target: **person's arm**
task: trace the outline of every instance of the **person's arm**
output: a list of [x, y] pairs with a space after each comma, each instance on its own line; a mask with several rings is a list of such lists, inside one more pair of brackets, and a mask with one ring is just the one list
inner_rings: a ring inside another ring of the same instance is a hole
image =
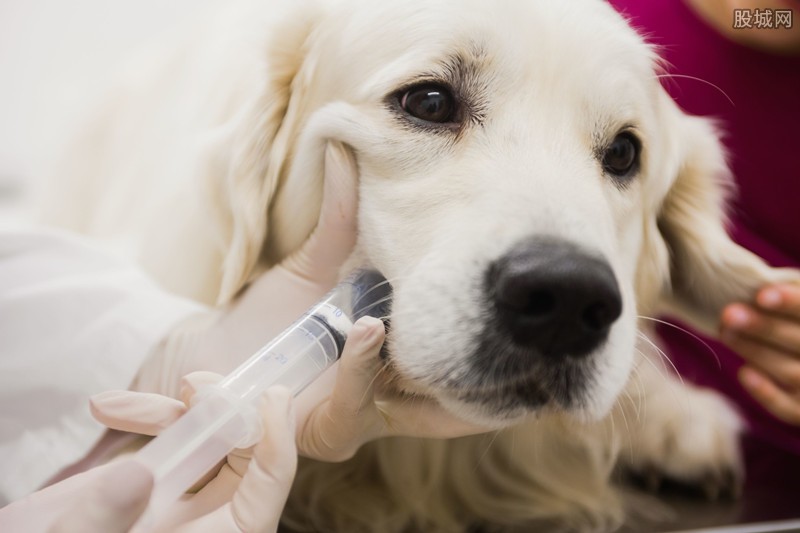
[[87, 404], [89, 396], [111, 388], [126, 388], [133, 380], [147, 355], [175, 324], [207, 310], [195, 302], [166, 293], [136, 266], [115, 257], [96, 244], [75, 234], [51, 229], [29, 228], [0, 230], [0, 404], [3, 408], [0, 426], [0, 505], [30, 493], [63, 468], [82, 458], [106, 430], [89, 415]]

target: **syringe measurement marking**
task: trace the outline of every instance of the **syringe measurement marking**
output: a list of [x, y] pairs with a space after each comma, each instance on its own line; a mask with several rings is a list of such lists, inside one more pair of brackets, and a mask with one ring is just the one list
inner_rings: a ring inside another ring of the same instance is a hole
[[[261, 358], [261, 363], [264, 364], [274, 362], [282, 366], [289, 362], [289, 358], [284, 353], [275, 351], [267, 351]], [[319, 341], [318, 337], [308, 330], [304, 328], [299, 328], [299, 332], [310, 341], [317, 345], [323, 354], [325, 354], [324, 348]], [[317, 366], [320, 370], [324, 367]], [[337, 311], [341, 314], [341, 310]], [[315, 362], [313, 358], [311, 362]]]

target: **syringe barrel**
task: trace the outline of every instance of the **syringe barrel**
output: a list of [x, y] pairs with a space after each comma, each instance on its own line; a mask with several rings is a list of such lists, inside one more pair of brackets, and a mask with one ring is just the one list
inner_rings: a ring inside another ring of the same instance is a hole
[[136, 458], [150, 468], [154, 475], [155, 483], [147, 512], [137, 525], [139, 530], [147, 530], [158, 522], [163, 512], [206, 473], [235, 448], [254, 445], [262, 435], [261, 418], [258, 412], [258, 399], [272, 385], [287, 386], [294, 396], [300, 392], [340, 357], [345, 341], [354, 322], [363, 315], [382, 317], [387, 313], [391, 288], [378, 272], [361, 270], [348, 277], [281, 334], [257, 352], [218, 384], [198, 393], [199, 398], [187, 413], [136, 454]]
[[147, 510], [138, 523], [136, 531], [148, 531], [160, 520], [166, 510], [170, 507], [207, 472], [236, 447], [251, 430], [252, 421], [247, 421], [247, 416], [240, 413], [225, 394], [208, 394], [175, 423], [164, 431], [136, 454], [136, 459], [151, 469], [154, 479], [154, 485]]

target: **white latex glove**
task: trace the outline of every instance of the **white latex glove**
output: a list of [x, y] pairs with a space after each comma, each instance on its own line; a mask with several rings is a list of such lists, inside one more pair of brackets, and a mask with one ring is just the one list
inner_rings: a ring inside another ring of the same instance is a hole
[[[296, 438], [299, 454], [323, 461], [342, 461], [352, 457], [362, 444], [386, 436], [408, 436], [434, 438], [450, 438], [483, 432], [487, 429], [455, 418], [431, 399], [417, 397], [412, 399], [393, 390], [385, 379], [379, 354], [385, 336], [383, 322], [371, 317], [363, 317], [355, 323], [346, 342], [341, 360], [335, 367], [302, 392], [297, 399]], [[93, 397], [93, 413], [98, 420], [114, 429], [145, 434], [154, 434], [171, 423], [184, 412], [184, 404], [157, 394], [126, 391], [113, 391]], [[200, 384], [211, 384], [221, 380], [222, 376], [209, 372], [196, 372], [185, 377], [181, 397], [187, 403]], [[247, 457], [246, 450], [235, 455]]]
[[[233, 453], [218, 471], [213, 472], [203, 488], [195, 494], [184, 496], [158, 525], [156, 530], [182, 533], [221, 532], [275, 532], [295, 473], [297, 460], [294, 442], [294, 415], [288, 390], [274, 387], [265, 394], [261, 411], [264, 425], [269, 428], [261, 442], [249, 450]], [[132, 460], [125, 460], [79, 474], [18, 501], [0, 511], [0, 530], [9, 531], [64, 533], [120, 533], [129, 531], [147, 505], [153, 485], [152, 475], [144, 466]], [[115, 418], [123, 412], [138, 419], [135, 425], [121, 423], [116, 425], [147, 434], [155, 434], [186, 411], [184, 404], [174, 399], [152, 394], [141, 394], [133, 405], [113, 393], [104, 393], [92, 399], [101, 418], [104, 405], [113, 414], [106, 417], [114, 426]], [[186, 388], [186, 396], [192, 396], [195, 385], [209, 379], [198, 372]]]
[[357, 167], [352, 153], [339, 143], [329, 143], [325, 156], [324, 196], [317, 227], [299, 250], [252, 282], [238, 298], [225, 308], [198, 315], [179, 325], [157, 348], [142, 367], [131, 389], [177, 396], [181, 377], [197, 370], [205, 370], [227, 374], [287, 327], [336, 284], [343, 264], [352, 252], [357, 237]]

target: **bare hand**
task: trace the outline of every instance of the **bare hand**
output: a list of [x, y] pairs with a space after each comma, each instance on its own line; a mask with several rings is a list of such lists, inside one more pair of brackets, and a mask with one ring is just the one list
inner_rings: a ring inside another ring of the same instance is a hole
[[763, 287], [757, 294], [755, 306], [738, 303], [731, 304], [723, 310], [722, 317], [721, 337], [724, 343], [743, 357], [747, 363], [740, 371], [739, 378], [746, 390], [773, 415], [789, 424], [800, 425], [800, 285], [781, 284]]

